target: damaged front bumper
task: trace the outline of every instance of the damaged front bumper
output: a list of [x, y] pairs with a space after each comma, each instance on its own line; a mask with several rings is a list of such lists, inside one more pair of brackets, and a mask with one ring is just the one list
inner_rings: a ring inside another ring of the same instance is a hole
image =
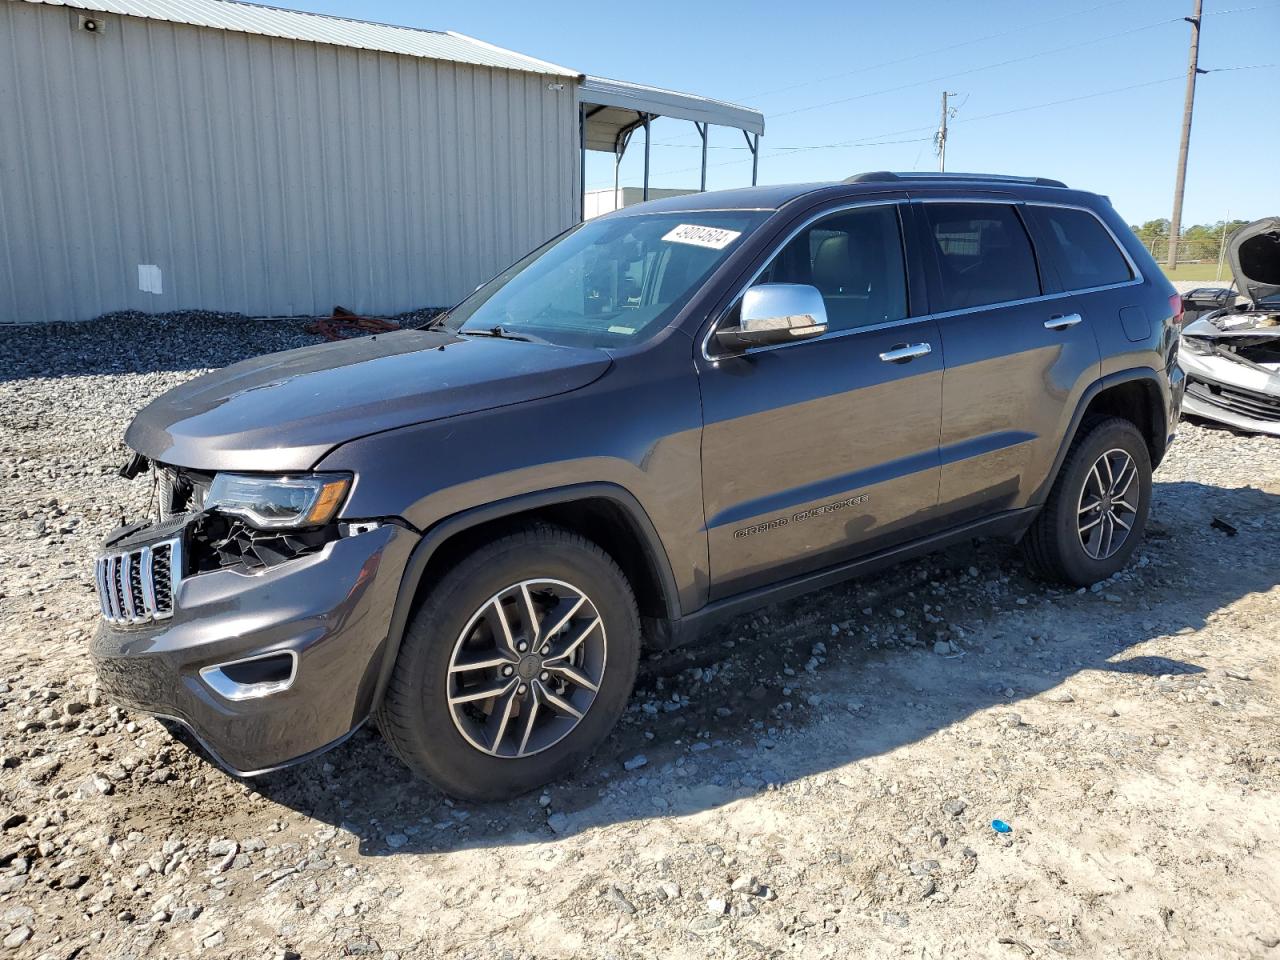
[[306, 758], [342, 740], [367, 718], [372, 709], [386, 650], [391, 614], [404, 570], [419, 535], [395, 523], [343, 525], [342, 534], [315, 550], [269, 567], [228, 566], [201, 572], [191, 556], [192, 518], [141, 528], [109, 542], [96, 570], [104, 617], [90, 649], [103, 690], [119, 703], [184, 724], [220, 764], [239, 775], [262, 773]]
[[1280, 435], [1280, 327], [1277, 316], [1271, 313], [1224, 313], [1196, 321], [1185, 328], [1178, 362], [1186, 375], [1186, 389], [1183, 401], [1183, 412], [1215, 421], [1242, 431]]

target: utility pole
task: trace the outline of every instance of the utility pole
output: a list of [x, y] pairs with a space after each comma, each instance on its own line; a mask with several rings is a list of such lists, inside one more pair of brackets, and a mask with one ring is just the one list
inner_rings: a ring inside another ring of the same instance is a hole
[[946, 143], [948, 132], [948, 119], [950, 115], [954, 115], [954, 111], [949, 108], [948, 103], [949, 98], [957, 95], [956, 93], [944, 91], [942, 95], [942, 104], [940, 126], [934, 138], [939, 159], [939, 172], [945, 171], [945, 163]]
[[1218, 258], [1217, 270], [1214, 279], [1220, 281], [1222, 278], [1222, 271], [1225, 254], [1225, 243], [1227, 235], [1227, 226], [1231, 221], [1229, 209], [1226, 218], [1222, 225], [1220, 241], [1220, 248]]
[[1196, 81], [1198, 74], [1208, 72], [1198, 69], [1198, 56], [1202, 11], [1202, 0], [1194, 0], [1194, 14], [1184, 19], [1191, 24], [1190, 53], [1184, 103], [1184, 109], [1172, 215], [1171, 217], [1167, 264], [1171, 269], [1176, 266], [1177, 250], [1180, 232], [1186, 169], [1192, 120]]
[[947, 133], [947, 103], [949, 94], [945, 90], [942, 94], [942, 104], [940, 126], [935, 136], [936, 147], [939, 158], [939, 172], [945, 171], [945, 149]]

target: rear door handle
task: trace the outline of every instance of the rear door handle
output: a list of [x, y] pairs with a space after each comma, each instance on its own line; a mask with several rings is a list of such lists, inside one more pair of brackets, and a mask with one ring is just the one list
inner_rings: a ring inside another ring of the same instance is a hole
[[1082, 316], [1076, 312], [1072, 314], [1054, 316], [1044, 322], [1044, 328], [1051, 330], [1063, 330], [1074, 326], [1082, 322]]
[[880, 360], [885, 362], [902, 363], [931, 353], [931, 343], [905, 344], [879, 354]]

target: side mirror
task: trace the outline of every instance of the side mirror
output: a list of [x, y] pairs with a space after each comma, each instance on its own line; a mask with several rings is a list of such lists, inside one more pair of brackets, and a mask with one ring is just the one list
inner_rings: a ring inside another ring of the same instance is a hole
[[770, 283], [749, 287], [742, 300], [740, 326], [720, 328], [715, 337], [722, 348], [737, 352], [753, 347], [770, 346], [821, 335], [828, 330], [828, 320], [824, 302], [817, 288], [808, 284]]

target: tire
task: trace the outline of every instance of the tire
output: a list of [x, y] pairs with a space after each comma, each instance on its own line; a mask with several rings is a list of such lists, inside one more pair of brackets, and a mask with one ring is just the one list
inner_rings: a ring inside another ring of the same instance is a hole
[[[1023, 552], [1033, 573], [1040, 578], [1086, 587], [1107, 578], [1125, 566], [1142, 539], [1151, 501], [1152, 471], [1149, 450], [1140, 430], [1129, 420], [1113, 417], [1083, 424], [1068, 452], [1045, 505], [1022, 540]], [[1106, 484], [1108, 464], [1112, 470], [1123, 470], [1126, 457], [1136, 472], [1122, 499], [1098, 496]], [[1109, 525], [1115, 534], [1124, 533], [1118, 544], [1105, 539], [1108, 522], [1103, 515], [1105, 505], [1111, 505]], [[1096, 522], [1094, 526], [1082, 533], [1080, 527]], [[1137, 502], [1130, 496], [1136, 491]]]
[[[386, 693], [377, 710], [377, 725], [393, 750], [412, 771], [454, 797], [470, 800], [502, 800], [530, 791], [580, 766], [607, 736], [621, 716], [633, 688], [640, 651], [640, 623], [632, 588], [613, 558], [591, 541], [560, 527], [541, 525], [517, 531], [478, 547], [440, 579], [420, 603], [407, 627]], [[519, 653], [515, 648], [540, 634], [549, 634]], [[483, 693], [501, 688], [507, 692], [489, 699]], [[563, 618], [564, 628], [551, 634], [554, 626]], [[572, 647], [565, 658], [556, 655]]]

